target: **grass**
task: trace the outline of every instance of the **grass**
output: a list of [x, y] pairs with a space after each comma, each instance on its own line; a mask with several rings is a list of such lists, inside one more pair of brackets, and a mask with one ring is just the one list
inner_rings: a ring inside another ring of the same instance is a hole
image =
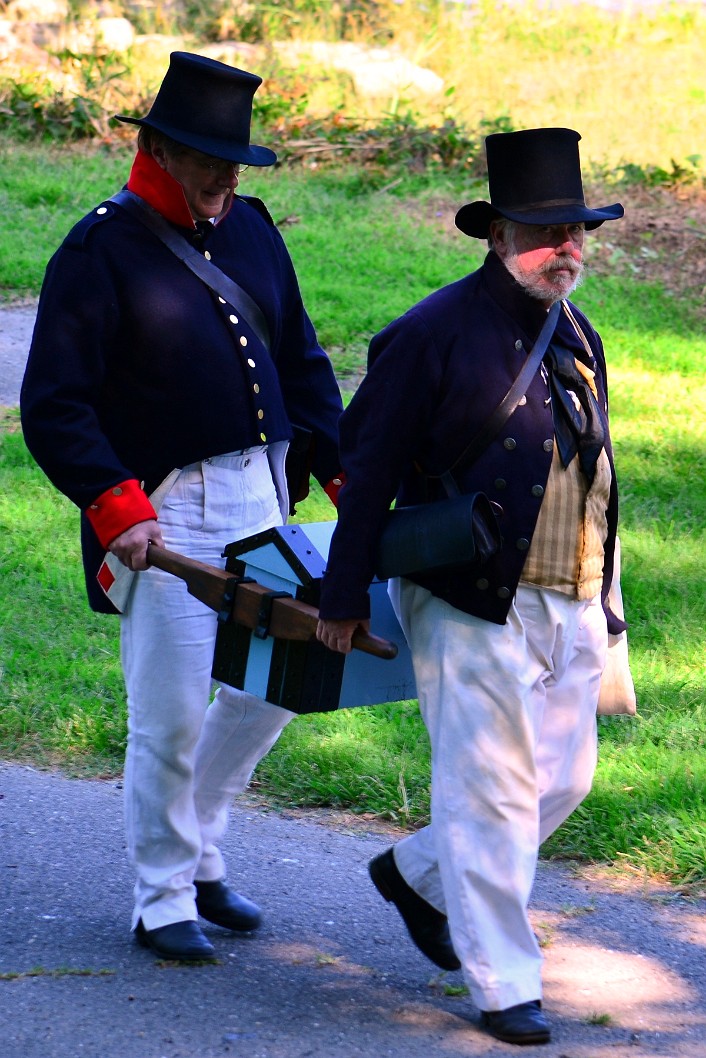
[[[706, 702], [703, 648], [706, 602], [704, 562], [706, 423], [706, 339], [691, 309], [656, 285], [618, 276], [590, 277], [575, 298], [602, 330], [611, 368], [613, 431], [622, 489], [623, 588], [629, 613], [632, 660], [640, 716], [600, 720], [600, 763], [593, 793], [545, 847], [545, 854], [618, 864], [687, 884], [706, 880]], [[125, 734], [125, 714], [117, 645], [117, 621], [90, 614], [83, 599], [76, 510], [45, 481], [26, 452], [15, 413], [9, 412], [0, 428], [0, 756], [57, 765], [79, 774], [116, 774], [121, 768]], [[245, 189], [267, 201], [291, 248], [307, 304], [341, 379], [351, 387], [362, 370], [369, 336], [422, 295], [478, 265], [483, 252], [481, 245], [452, 231], [447, 204], [478, 196], [465, 173], [388, 175], [349, 167], [342, 170], [247, 172]], [[255, 772], [256, 789], [275, 804], [328, 805], [379, 815], [406, 826], [426, 821], [429, 808], [428, 741], [414, 702], [298, 718]], [[70, 224], [123, 182], [131, 156], [125, 152], [39, 151], [4, 141], [0, 149], [0, 289], [7, 297], [36, 295], [47, 259]], [[297, 516], [303, 521], [322, 520], [333, 512], [316, 488]], [[50, 167], [52, 181], [36, 177]]]
[[75, 509], [62, 499], [58, 504], [55, 491], [39, 474], [16, 428], [16, 416], [11, 415], [5, 424], [0, 455], [0, 638], [1, 744], [4, 757], [34, 758], [45, 763], [63, 760], [88, 763], [92, 772], [114, 769], [124, 749], [125, 721], [122, 684], [117, 651], [117, 623], [107, 622], [90, 613], [82, 601], [83, 583]]
[[60, 150], [20, 146], [6, 136], [0, 139], [0, 244], [5, 248], [0, 258], [0, 297], [19, 298], [35, 295], [40, 285], [48, 259], [71, 226], [101, 199], [114, 193], [127, 179], [131, 157], [123, 150], [86, 150], [73, 146]]
[[48, 969], [40, 965], [27, 971], [13, 971], [0, 974], [0, 981], [9, 981], [26, 980], [40, 977], [58, 979], [65, 977], [98, 977], [113, 976], [116, 971], [111, 969], [100, 969], [61, 967], [54, 969]]
[[587, 1024], [596, 1026], [607, 1027], [612, 1025], [614, 1020], [612, 1015], [608, 1013], [604, 1013], [594, 1012], [588, 1016], [585, 1020]]

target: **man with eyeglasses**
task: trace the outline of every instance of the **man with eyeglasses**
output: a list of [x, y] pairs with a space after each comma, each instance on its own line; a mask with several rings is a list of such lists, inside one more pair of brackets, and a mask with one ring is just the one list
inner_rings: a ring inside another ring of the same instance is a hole
[[[434, 502], [450, 491], [487, 493], [496, 510], [503, 546], [482, 568], [469, 563], [424, 570], [390, 581], [389, 592], [412, 653], [420, 708], [431, 740], [431, 823], [373, 859], [368, 870], [378, 891], [398, 909], [417, 947], [443, 970], [462, 969], [483, 1025], [495, 1038], [518, 1045], [547, 1044], [552, 1032], [542, 1004], [541, 953], [526, 912], [541, 843], [569, 816], [590, 790], [596, 759], [596, 710], [608, 636], [626, 627], [606, 602], [614, 565], [618, 500], [609, 430], [605, 355], [600, 337], [583, 314], [567, 300], [581, 279], [585, 233], [624, 215], [619, 203], [593, 210], [584, 202], [577, 132], [560, 127], [493, 134], [486, 139], [490, 200], [465, 204], [455, 218], [460, 231], [490, 246], [481, 268], [425, 298], [371, 340], [368, 373], [340, 421], [341, 455], [347, 475], [321, 593], [319, 638], [327, 646], [347, 654], [356, 628], [369, 622], [368, 586], [373, 575], [378, 537], [393, 498], [402, 506]], [[466, 457], [471, 439], [483, 436], [473, 459]]]
[[[176, 51], [151, 109], [145, 118], [119, 117], [140, 127], [138, 149], [126, 188], [78, 222], [48, 265], [21, 397], [22, 420], [28, 447], [53, 483], [81, 509], [83, 555], [90, 606], [101, 612], [114, 612], [121, 569], [136, 574], [120, 599], [121, 651], [128, 703], [125, 803], [129, 852], [137, 873], [132, 927], [140, 943], [164, 958], [192, 961], [212, 959], [216, 949], [198, 925], [198, 917], [231, 931], [249, 931], [260, 925], [260, 908], [228, 887], [219, 841], [226, 827], [229, 804], [294, 714], [226, 686], [209, 702], [217, 615], [189, 595], [183, 582], [147, 564], [149, 542], [219, 566], [225, 545], [283, 523], [290, 511], [284, 461], [294, 423], [313, 433], [313, 473], [335, 503], [338, 485], [337, 422], [342, 406], [333, 371], [304, 308], [290, 256], [263, 203], [235, 193], [244, 167], [273, 165], [277, 156], [269, 148], [249, 143], [252, 102], [260, 77], [197, 55]], [[205, 280], [186, 264], [194, 257], [217, 267], [224, 276]]]

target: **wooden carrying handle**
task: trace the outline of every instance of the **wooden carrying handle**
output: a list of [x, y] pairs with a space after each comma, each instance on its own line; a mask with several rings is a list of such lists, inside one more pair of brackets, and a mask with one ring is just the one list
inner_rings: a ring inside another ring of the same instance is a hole
[[398, 655], [398, 648], [396, 644], [390, 641], [359, 629], [354, 634], [351, 641], [353, 648], [369, 654], [384, 660], [392, 660]]
[[[221, 615], [223, 620], [233, 621], [256, 631], [262, 626], [263, 606], [267, 608], [267, 624], [265, 634], [281, 639], [307, 641], [315, 637], [319, 616], [317, 609], [288, 595], [280, 596], [255, 581], [241, 581], [229, 572], [149, 543], [146, 557], [150, 564], [183, 579], [190, 594]], [[398, 649], [394, 643], [358, 629], [351, 642], [354, 648], [385, 660], [397, 657]]]

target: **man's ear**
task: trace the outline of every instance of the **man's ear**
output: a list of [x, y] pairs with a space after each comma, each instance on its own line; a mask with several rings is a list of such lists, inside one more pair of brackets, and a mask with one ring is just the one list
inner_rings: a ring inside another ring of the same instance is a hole
[[157, 163], [163, 170], [167, 170], [167, 155], [162, 145], [153, 145], [151, 154]]
[[489, 227], [489, 244], [502, 260], [508, 253], [508, 245], [506, 237], [506, 226], [496, 220], [491, 220]]

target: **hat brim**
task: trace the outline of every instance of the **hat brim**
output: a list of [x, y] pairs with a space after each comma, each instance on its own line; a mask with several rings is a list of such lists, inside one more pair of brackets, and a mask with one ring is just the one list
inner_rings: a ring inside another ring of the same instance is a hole
[[486, 240], [490, 233], [490, 224], [494, 219], [503, 218], [525, 224], [553, 224], [584, 223], [587, 230], [593, 230], [607, 221], [621, 219], [624, 214], [624, 207], [618, 203], [596, 209], [592, 209], [580, 203], [557, 206], [549, 206], [517, 211], [496, 207], [485, 201], [477, 201], [463, 205], [456, 215], [455, 224], [467, 236]]
[[240, 144], [211, 137], [202, 137], [170, 126], [163, 122], [147, 118], [140, 119], [121, 115], [114, 115], [117, 120], [126, 123], [154, 128], [168, 136], [176, 142], [216, 158], [245, 165], [265, 167], [275, 164], [277, 160], [277, 153], [266, 147], [253, 144]]

